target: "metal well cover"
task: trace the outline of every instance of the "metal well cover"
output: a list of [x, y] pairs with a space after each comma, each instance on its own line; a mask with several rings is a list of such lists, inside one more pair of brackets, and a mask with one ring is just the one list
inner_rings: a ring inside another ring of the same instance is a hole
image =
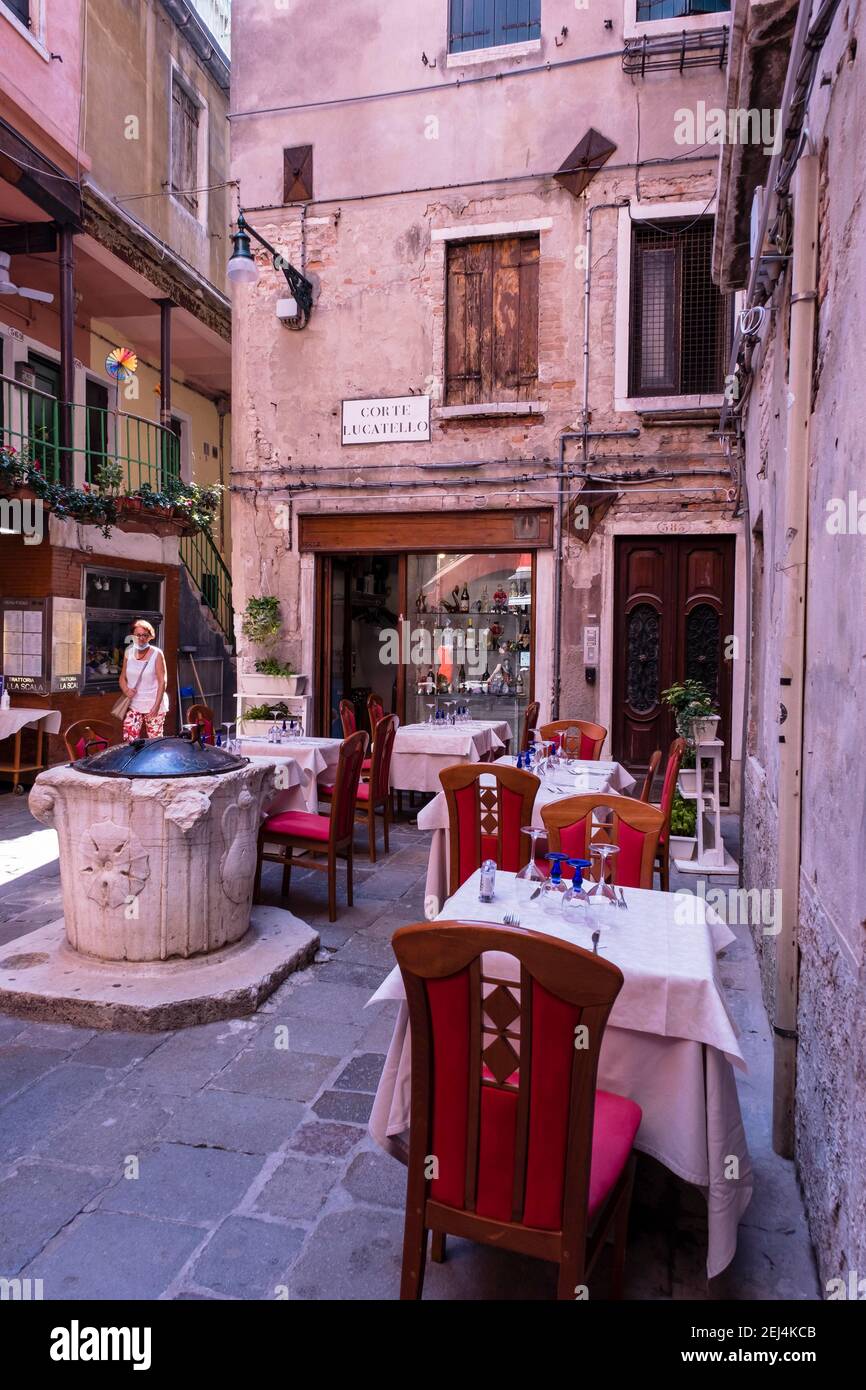
[[224, 749], [176, 737], [165, 737], [156, 739], [139, 740], [113, 746], [73, 762], [72, 766], [79, 772], [102, 776], [136, 778], [166, 778], [212, 776], [234, 771], [248, 764], [249, 759], [228, 752]]

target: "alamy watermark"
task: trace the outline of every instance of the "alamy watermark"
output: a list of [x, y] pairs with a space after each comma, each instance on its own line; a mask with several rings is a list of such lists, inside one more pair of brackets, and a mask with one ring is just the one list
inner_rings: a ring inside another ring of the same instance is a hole
[[44, 504], [40, 498], [30, 499], [13, 497], [9, 498], [0, 498], [0, 534], [22, 535], [25, 545], [33, 545], [41, 543], [44, 538]]
[[702, 99], [692, 108], [678, 108], [674, 114], [674, 139], [677, 144], [693, 146], [720, 145], [759, 145], [767, 156], [779, 152], [783, 132], [779, 109], [763, 108], [737, 109], [709, 108]]

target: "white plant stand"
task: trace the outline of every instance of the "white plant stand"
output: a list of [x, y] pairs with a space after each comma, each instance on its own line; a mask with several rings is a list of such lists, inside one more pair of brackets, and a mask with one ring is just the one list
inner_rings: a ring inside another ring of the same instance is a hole
[[266, 705], [270, 708], [285, 703], [291, 717], [301, 720], [303, 735], [308, 734], [309, 712], [312, 695], [288, 694], [288, 682], [279, 690], [274, 690], [274, 679], [240, 673], [236, 699], [237, 703], [236, 718], [238, 736], [244, 733], [262, 733], [260, 723], [244, 719], [246, 707]]
[[725, 848], [721, 832], [720, 817], [720, 772], [724, 744], [722, 740], [715, 738], [697, 743], [695, 748], [696, 766], [696, 791], [690, 792], [680, 791], [684, 799], [696, 802], [697, 857], [686, 859], [674, 858], [674, 864], [680, 872], [737, 876], [739, 871], [737, 863]]

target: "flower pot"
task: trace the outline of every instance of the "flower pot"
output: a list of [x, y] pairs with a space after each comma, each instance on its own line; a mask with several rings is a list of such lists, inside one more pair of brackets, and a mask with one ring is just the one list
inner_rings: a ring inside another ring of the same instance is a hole
[[289, 696], [296, 696], [303, 695], [305, 691], [307, 679], [306, 675], [295, 675], [288, 678], [287, 685]]
[[697, 769], [680, 769], [678, 776], [678, 783], [681, 794], [685, 797], [690, 798], [694, 798], [697, 793]]
[[284, 697], [294, 692], [290, 689], [292, 678], [262, 675], [254, 672], [244, 674], [244, 683], [255, 695]]
[[716, 738], [717, 727], [720, 720], [720, 715], [711, 715], [697, 718], [692, 721], [692, 738], [695, 744], [709, 743]]
[[697, 843], [696, 837], [671, 835], [669, 844], [671, 860], [691, 860], [695, 854]]

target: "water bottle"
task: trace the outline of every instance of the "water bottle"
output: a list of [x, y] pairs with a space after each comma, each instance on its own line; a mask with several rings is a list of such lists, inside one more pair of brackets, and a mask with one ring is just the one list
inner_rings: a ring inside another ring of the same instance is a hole
[[494, 860], [488, 859], [482, 863], [480, 884], [479, 899], [482, 903], [492, 903], [494, 899], [496, 864]]

